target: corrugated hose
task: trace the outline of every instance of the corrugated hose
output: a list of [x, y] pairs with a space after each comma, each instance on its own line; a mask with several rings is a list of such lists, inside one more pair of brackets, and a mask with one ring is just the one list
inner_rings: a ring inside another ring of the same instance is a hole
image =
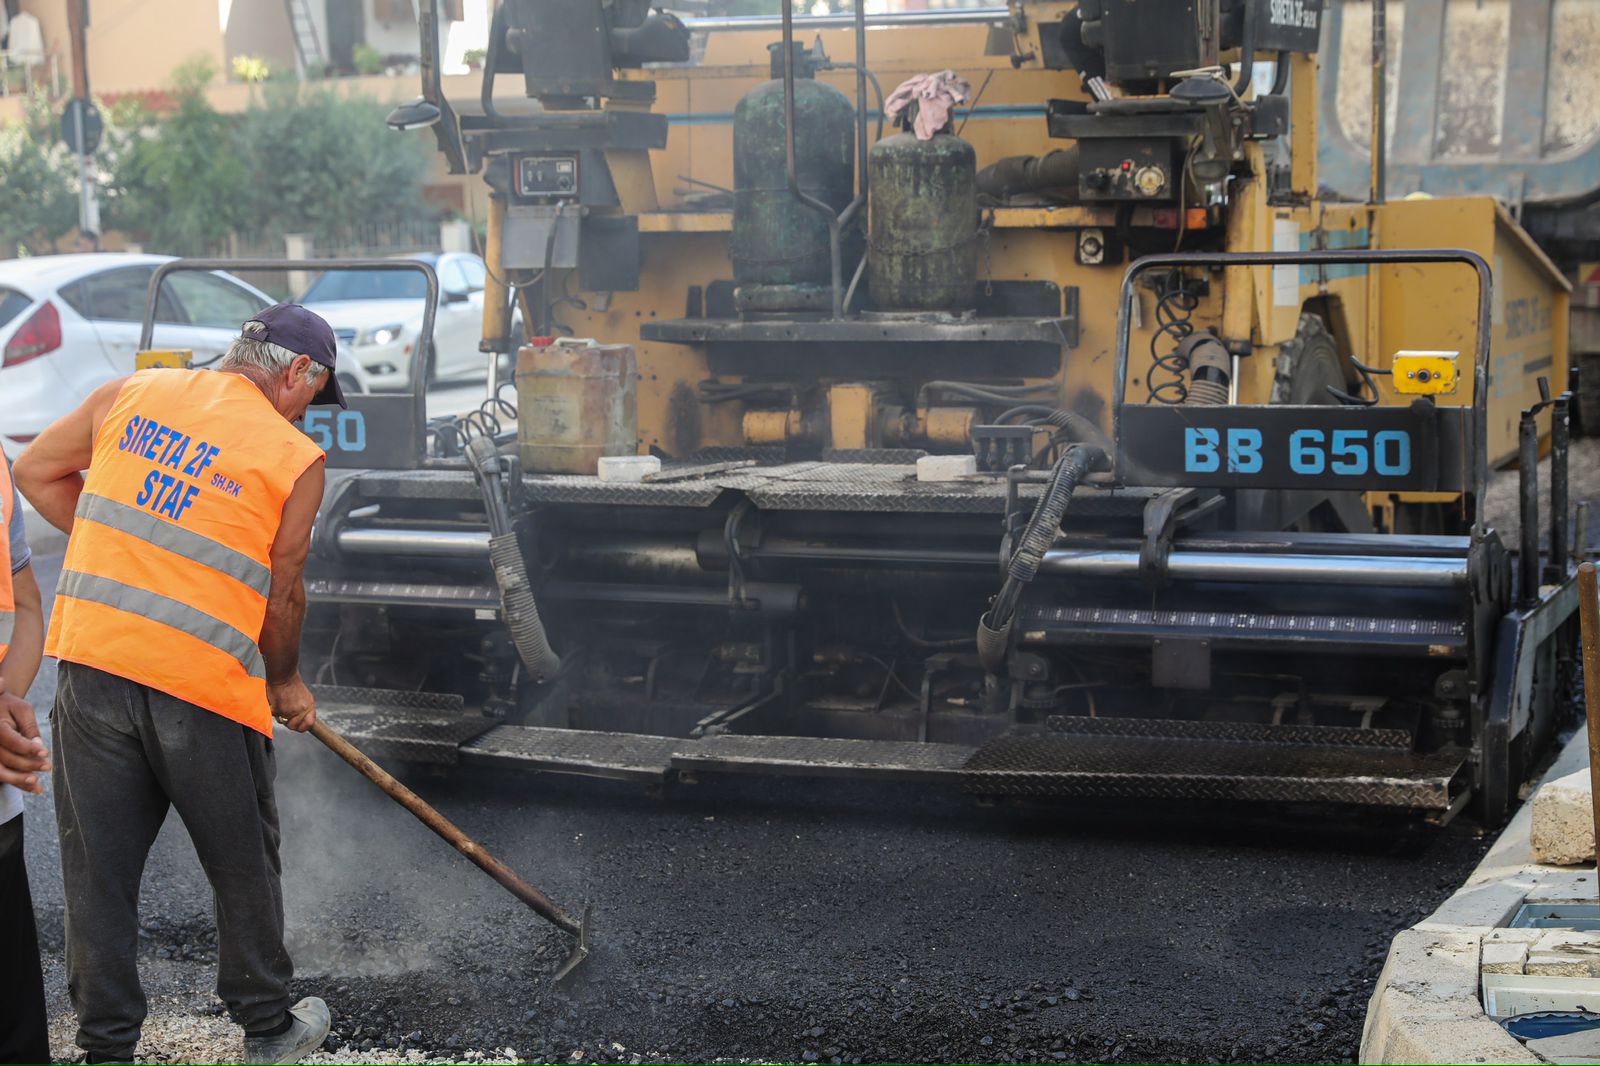
[[999, 674], [1004, 666], [1017, 605], [1023, 591], [1037, 574], [1045, 553], [1054, 542], [1075, 489], [1101, 454], [1097, 448], [1076, 445], [1066, 450], [1056, 464], [1048, 487], [1028, 523], [1009, 562], [1005, 579], [989, 610], [980, 619], [977, 632], [978, 654], [986, 672]]
[[500, 596], [503, 616], [521, 660], [535, 681], [541, 683], [555, 676], [562, 662], [549, 643], [540, 617], [518, 538], [511, 524], [509, 499], [501, 456], [493, 438], [475, 435], [466, 444], [466, 454], [480, 487], [490, 530], [490, 561]]

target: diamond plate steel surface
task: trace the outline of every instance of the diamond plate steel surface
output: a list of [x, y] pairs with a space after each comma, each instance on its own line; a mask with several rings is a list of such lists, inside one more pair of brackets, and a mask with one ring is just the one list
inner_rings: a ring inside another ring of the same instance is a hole
[[464, 699], [457, 694], [349, 686], [313, 685], [309, 688], [320, 702], [362, 705], [401, 709], [453, 711], [459, 713], [464, 712]]
[[674, 769], [750, 773], [771, 773], [801, 776], [868, 776], [921, 781], [952, 780], [974, 754], [973, 747], [919, 742], [723, 734], [696, 741], [680, 742], [671, 759]]
[[625, 780], [662, 781], [668, 776], [673, 750], [686, 741], [660, 736], [556, 728], [500, 725], [461, 747], [461, 756], [465, 762], [518, 769], [574, 773]]
[[366, 498], [389, 498], [481, 501], [481, 493], [471, 472], [463, 465], [460, 469], [392, 471], [364, 471], [353, 475], [359, 494]]
[[960, 773], [963, 791], [980, 794], [1075, 795], [1282, 802], [1320, 802], [1446, 810], [1463, 786], [1465, 756], [1445, 754], [1419, 755], [1393, 749], [1197, 740], [1182, 737], [1084, 736], [999, 737], [982, 746]]
[[311, 686], [317, 699], [319, 717], [374, 759], [452, 765], [459, 763], [459, 745], [496, 725], [496, 721], [465, 712], [460, 696], [441, 694], [328, 686]]
[[823, 462], [891, 464], [896, 465], [915, 465], [917, 459], [929, 454], [926, 450], [911, 448], [843, 449], [823, 448], [818, 455]]
[[1413, 738], [1407, 730], [1394, 728], [1374, 729], [1293, 724], [1280, 725], [1258, 722], [1206, 721], [1173, 719], [1061, 716], [1050, 719], [1051, 733], [1093, 736], [1118, 736], [1284, 744], [1325, 745], [1366, 748], [1383, 747], [1410, 751]]

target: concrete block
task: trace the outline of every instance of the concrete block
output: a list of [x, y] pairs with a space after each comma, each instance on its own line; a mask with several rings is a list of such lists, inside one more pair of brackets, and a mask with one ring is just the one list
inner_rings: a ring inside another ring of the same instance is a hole
[[609, 456], [598, 459], [598, 476], [600, 481], [610, 483], [641, 483], [645, 477], [659, 472], [662, 466], [660, 458], [655, 456]]
[[[1555, 931], [1504, 928], [1525, 899], [1552, 902], [1595, 899], [1595, 872], [1531, 865], [1530, 833], [1534, 803], [1524, 803], [1463, 887], [1425, 921], [1396, 935], [1369, 1004], [1359, 1058], [1362, 1063], [1545, 1063], [1576, 1049], [1551, 1048], [1551, 1058], [1541, 1058], [1485, 1014], [1479, 995], [1485, 955], [1503, 960], [1523, 947], [1542, 948], [1541, 961], [1589, 972], [1592, 943], [1543, 939]], [[1552, 781], [1587, 767], [1586, 739], [1581, 728], [1557, 759], [1545, 781]]]
[[1595, 869], [1582, 867], [1558, 869], [1551, 867], [1539, 868], [1540, 878], [1527, 893], [1525, 902], [1532, 904], [1551, 905], [1596, 903]]
[[1522, 974], [1529, 955], [1530, 944], [1526, 941], [1495, 941], [1485, 938], [1482, 947], [1480, 970], [1485, 973]]
[[1479, 934], [1485, 929], [1495, 930], [1510, 922], [1522, 904], [1535, 879], [1529, 876], [1514, 878], [1466, 886], [1450, 898], [1432, 915], [1416, 927], [1420, 930], [1435, 932], [1471, 931]]
[[1464, 933], [1431, 933], [1412, 928], [1397, 934], [1369, 1005], [1359, 1059], [1362, 1063], [1536, 1063], [1541, 1061], [1484, 1014], [1479, 998], [1479, 935]]
[[916, 464], [918, 482], [945, 482], [954, 481], [976, 474], [976, 456], [969, 455], [933, 455], [920, 457]]
[[1563, 929], [1548, 929], [1536, 942], [1529, 946], [1524, 972], [1531, 975], [1585, 977], [1600, 977], [1600, 932]]
[[1533, 801], [1531, 844], [1535, 861], [1552, 865], [1575, 865], [1595, 859], [1595, 845], [1591, 784], [1588, 768], [1542, 784]]

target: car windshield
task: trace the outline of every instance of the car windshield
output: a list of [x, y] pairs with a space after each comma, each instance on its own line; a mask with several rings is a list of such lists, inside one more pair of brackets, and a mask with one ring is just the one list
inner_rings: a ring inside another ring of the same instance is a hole
[[422, 272], [411, 270], [335, 270], [323, 273], [302, 296], [301, 303], [344, 301], [404, 299], [426, 299], [426, 282]]

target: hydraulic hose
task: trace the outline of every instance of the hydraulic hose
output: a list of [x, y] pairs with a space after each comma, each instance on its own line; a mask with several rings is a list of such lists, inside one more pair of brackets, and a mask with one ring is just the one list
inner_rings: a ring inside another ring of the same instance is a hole
[[556, 676], [562, 661], [549, 643], [540, 617], [518, 538], [512, 527], [508, 491], [504, 481], [504, 468], [495, 442], [487, 436], [474, 436], [466, 445], [466, 453], [480, 487], [490, 530], [489, 554], [505, 620], [520, 658], [534, 680], [541, 683]]
[[1054, 542], [1075, 489], [1103, 453], [1089, 446], [1074, 445], [1066, 450], [1056, 464], [1048, 487], [1028, 523], [1009, 562], [1005, 579], [989, 610], [980, 619], [977, 636], [980, 659], [986, 671], [999, 674], [1003, 668], [1017, 605], [1024, 589], [1036, 576], [1046, 552]]

